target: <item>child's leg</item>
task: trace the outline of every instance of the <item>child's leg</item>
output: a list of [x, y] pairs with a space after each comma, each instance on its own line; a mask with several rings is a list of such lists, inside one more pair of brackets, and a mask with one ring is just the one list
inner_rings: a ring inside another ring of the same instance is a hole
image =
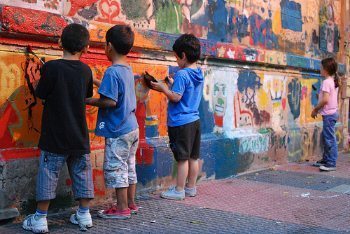
[[66, 160], [66, 156], [50, 153], [45, 151], [41, 151], [39, 169], [37, 178], [36, 191], [37, 209], [35, 214], [27, 216], [23, 223], [22, 227], [26, 230], [30, 230], [36, 233], [44, 233], [48, 232], [47, 218], [47, 213], [51, 199], [53, 199], [56, 197], [56, 193], [55, 193], [57, 185], [59, 173]]
[[189, 170], [188, 179], [188, 183], [186, 187], [191, 188], [195, 187], [198, 175], [199, 169], [199, 160], [197, 159], [190, 159], [189, 162]]
[[36, 191], [37, 209], [42, 212], [47, 212], [49, 207], [50, 201], [56, 197], [56, 193], [55, 193], [57, 185], [58, 179], [59, 174], [66, 160], [66, 156], [47, 152], [45, 151], [41, 151], [40, 159], [39, 168], [37, 179]]
[[79, 201], [79, 208], [76, 213], [71, 215], [70, 219], [71, 223], [76, 224], [80, 226], [81, 230], [86, 230], [86, 228], [92, 227], [92, 222], [91, 215], [89, 209], [90, 200], [94, 198], [94, 194], [90, 156], [88, 153], [84, 155], [74, 155], [70, 156], [67, 160], [67, 164], [71, 179], [72, 179], [72, 188], [75, 199]]
[[70, 156], [67, 160], [67, 164], [71, 179], [72, 179], [72, 188], [75, 199], [79, 200], [79, 204], [81, 208], [88, 208], [89, 206], [90, 200], [94, 198], [94, 194], [92, 174], [92, 168], [89, 153], [84, 155], [78, 155]]
[[188, 183], [186, 187], [191, 188], [195, 187], [199, 171], [199, 160], [200, 150], [201, 134], [200, 121], [196, 121], [193, 126], [193, 127], [192, 131], [196, 134], [193, 135], [193, 141], [191, 155], [189, 161], [189, 168]]
[[117, 206], [118, 210], [128, 210], [128, 189], [129, 185], [128, 176], [128, 160], [131, 143], [129, 143], [129, 134], [125, 134], [117, 138], [106, 138], [105, 150], [104, 167], [104, 171], [105, 183], [107, 188], [114, 188], [116, 192], [117, 200]]
[[189, 165], [188, 160], [179, 160], [177, 163], [178, 167], [177, 172], [177, 183], [176, 190], [179, 191], [183, 191], [186, 183], [187, 175], [188, 177]]
[[128, 204], [134, 204], [135, 202], [136, 186], [136, 184], [130, 184], [127, 192], [128, 200]]
[[124, 188], [116, 188], [117, 202], [117, 209], [120, 210], [124, 210], [128, 209], [128, 188], [126, 187]]
[[129, 207], [135, 204], [136, 184], [137, 184], [136, 165], [136, 154], [138, 146], [139, 140], [139, 130], [137, 129], [131, 133], [130, 138], [132, 144], [131, 144], [129, 156], [128, 161], [128, 178], [129, 182], [128, 195], [128, 201]]

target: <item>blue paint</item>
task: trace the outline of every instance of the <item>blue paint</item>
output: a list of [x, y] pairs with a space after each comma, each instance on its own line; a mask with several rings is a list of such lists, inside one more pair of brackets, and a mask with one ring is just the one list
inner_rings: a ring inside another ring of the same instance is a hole
[[240, 43], [244, 37], [249, 36], [248, 29], [249, 23], [248, 18], [244, 15], [240, 15], [238, 10], [234, 8], [229, 8], [228, 21], [228, 41], [231, 42], [233, 37], [237, 37]]
[[311, 103], [313, 107], [317, 106], [318, 102], [318, 96], [321, 88], [322, 78], [319, 74], [311, 73], [305, 73], [302, 75], [303, 79], [314, 79], [318, 80], [316, 82], [312, 84], [311, 97]]
[[158, 137], [159, 135], [158, 129], [158, 125], [146, 125], [145, 128], [146, 132], [146, 136], [147, 138]]
[[259, 15], [255, 13], [251, 15], [248, 19], [250, 27], [251, 32], [251, 39], [254, 45], [260, 45], [265, 47], [269, 49], [274, 49], [278, 48], [278, 40], [277, 36], [273, 33], [272, 26], [272, 21], [270, 18], [265, 20]]
[[209, 5], [209, 19], [211, 19], [212, 25], [209, 27], [207, 39], [216, 41], [225, 42], [227, 41], [226, 35], [227, 31], [227, 18], [228, 14], [227, 10], [225, 6], [225, 0], [210, 0], [208, 1]]
[[303, 25], [302, 19], [301, 8], [301, 4], [293, 1], [285, 0], [280, 1], [281, 11], [282, 26], [284, 29], [288, 29], [299, 32], [302, 32], [302, 23]]
[[209, 102], [204, 100], [204, 98], [202, 98], [201, 101], [199, 108], [200, 117], [201, 129], [202, 134], [211, 133], [213, 130], [215, 125], [214, 122], [214, 117], [212, 112], [208, 111], [209, 109]]
[[238, 79], [237, 83], [238, 89], [241, 93], [245, 93], [248, 89], [249, 88], [253, 90], [259, 89], [261, 86], [260, 78], [254, 71], [248, 70], [240, 70]]

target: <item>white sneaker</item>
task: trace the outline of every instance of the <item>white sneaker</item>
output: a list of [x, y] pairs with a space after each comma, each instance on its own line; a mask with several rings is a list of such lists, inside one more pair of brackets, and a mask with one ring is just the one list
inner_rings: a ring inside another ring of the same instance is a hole
[[336, 169], [336, 167], [328, 166], [323, 165], [322, 167], [321, 165], [319, 169], [322, 171], [335, 171]]
[[197, 194], [196, 187], [191, 188], [185, 187], [184, 191], [185, 189], [185, 196], [190, 197], [195, 197]]
[[178, 192], [180, 191], [177, 191], [175, 186], [171, 186], [167, 191], [161, 193], [161, 197], [166, 199], [175, 200], [183, 200], [185, 197], [185, 190]]
[[23, 226], [22, 224], [23, 229], [34, 232], [35, 233], [48, 233], [48, 226], [46, 217], [42, 217], [37, 219], [35, 219], [35, 214], [30, 214], [32, 215], [27, 216], [23, 222]]
[[90, 212], [84, 213], [79, 213], [77, 210], [76, 213], [71, 215], [70, 218], [70, 222], [74, 224], [79, 225], [81, 231], [85, 231], [88, 229], [86, 228], [91, 228], [93, 226], [92, 221], [91, 215]]

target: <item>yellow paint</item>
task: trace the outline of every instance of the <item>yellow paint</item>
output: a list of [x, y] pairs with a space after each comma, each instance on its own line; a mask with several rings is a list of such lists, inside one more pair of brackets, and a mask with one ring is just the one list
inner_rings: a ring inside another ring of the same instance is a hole
[[272, 23], [272, 27], [273, 31], [276, 35], [280, 35], [282, 31], [282, 27], [281, 12], [280, 10], [276, 10], [273, 17]]
[[311, 113], [313, 109], [313, 107], [311, 103], [311, 99], [312, 85], [318, 82], [318, 80], [316, 79], [301, 79], [302, 91], [303, 94], [303, 90], [306, 89], [306, 93], [304, 97], [303, 96], [300, 102], [300, 122], [301, 124], [318, 122], [322, 121], [321, 115], [318, 115], [318, 117], [314, 119], [311, 117]]
[[259, 108], [262, 109], [266, 109], [268, 107], [269, 101], [269, 97], [267, 93], [262, 89], [259, 89], [257, 93], [257, 103]]

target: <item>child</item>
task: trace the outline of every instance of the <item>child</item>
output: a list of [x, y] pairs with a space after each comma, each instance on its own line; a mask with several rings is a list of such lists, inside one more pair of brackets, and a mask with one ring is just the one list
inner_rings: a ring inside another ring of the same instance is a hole
[[338, 156], [338, 152], [337, 141], [335, 133], [335, 125], [337, 121], [338, 117], [338, 89], [340, 84], [339, 78], [337, 74], [337, 64], [334, 58], [326, 58], [321, 61], [321, 74], [325, 79], [322, 84], [320, 94], [319, 103], [312, 112], [311, 117], [316, 118], [319, 112], [322, 116], [323, 120], [323, 128], [322, 135], [324, 150], [322, 159], [313, 164], [316, 166], [322, 171], [332, 171], [336, 170], [336, 161]]
[[203, 83], [204, 79], [201, 69], [197, 67], [196, 63], [200, 57], [200, 43], [198, 39], [191, 34], [184, 34], [177, 39], [173, 45], [173, 49], [176, 59], [178, 65], [181, 69], [175, 75], [171, 90], [164, 83], [158, 82], [151, 82], [153, 88], [165, 94], [169, 98], [168, 109], [168, 130], [170, 146], [178, 165], [176, 186], [172, 186], [166, 191], [161, 194], [161, 198], [181, 200], [188, 196], [196, 197], [196, 182], [199, 169], [198, 158], [199, 160], [201, 134], [198, 108], [199, 108], [203, 90]]
[[135, 213], [139, 210], [134, 201], [137, 181], [135, 163], [135, 157], [138, 146], [139, 138], [139, 134], [138, 125], [135, 114], [136, 106], [136, 100], [133, 71], [126, 61], [126, 56], [130, 51], [133, 46], [134, 40], [134, 34], [129, 26], [121, 25], [117, 25], [108, 30], [106, 37], [106, 46], [105, 51], [108, 58], [113, 64], [105, 72], [102, 82], [96, 81], [94, 83], [100, 86], [98, 91], [100, 95], [100, 99], [93, 98], [85, 100], [87, 104], [99, 107], [98, 118], [96, 128], [96, 135], [105, 137], [105, 145], [104, 174], [106, 187], [111, 188], [115, 188], [117, 197], [117, 206], [112, 205], [109, 209], [99, 211], [98, 215], [103, 218], [124, 219], [131, 218], [131, 213]]
[[40, 161], [38, 173], [36, 191], [37, 209], [35, 214], [30, 215], [24, 220], [23, 225], [24, 229], [42, 233], [48, 232], [48, 227], [46, 218], [50, 200], [56, 197], [55, 191], [57, 186], [58, 176], [66, 161], [72, 181], [72, 187], [75, 199], [79, 201], [79, 208], [76, 213], [71, 215], [70, 221], [84, 229], [92, 227], [92, 221], [89, 209], [89, 202], [94, 196], [91, 165], [90, 160], [90, 152], [89, 137], [86, 120], [85, 98], [93, 96], [93, 82], [91, 69], [85, 64], [80, 61], [82, 54], [87, 52], [89, 40], [89, 33], [86, 28], [78, 24], [70, 24], [63, 31], [59, 43], [63, 50], [63, 58], [47, 62], [42, 68], [41, 78], [35, 92], [38, 98], [45, 100], [42, 118], [42, 128], [41, 135], [38, 147], [41, 149]]

